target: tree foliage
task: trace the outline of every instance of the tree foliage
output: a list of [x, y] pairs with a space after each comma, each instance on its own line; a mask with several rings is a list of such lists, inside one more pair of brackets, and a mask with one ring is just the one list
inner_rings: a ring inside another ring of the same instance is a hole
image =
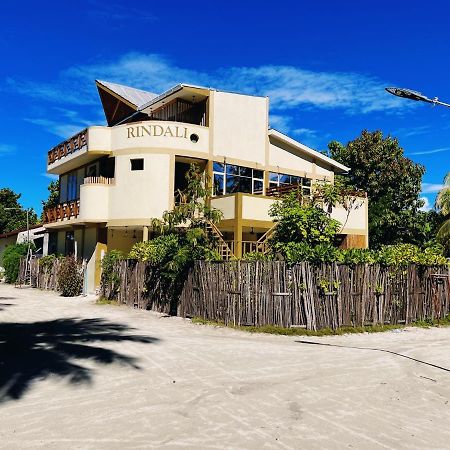
[[419, 197], [421, 189], [421, 181], [425, 170], [423, 166], [405, 157], [397, 139], [390, 136], [384, 137], [381, 131], [370, 132], [365, 129], [360, 136], [344, 145], [334, 141], [329, 144], [329, 153], [332, 158], [351, 168], [350, 173], [342, 181], [349, 186], [364, 190], [368, 193], [369, 201], [369, 231], [370, 247], [377, 248], [384, 244], [410, 243], [420, 245], [430, 236], [431, 228], [427, 214], [419, 210], [423, 205], [423, 201]]
[[[21, 194], [17, 194], [12, 190], [8, 188], [2, 188], [0, 191], [0, 234], [19, 229], [25, 229], [27, 224], [27, 216], [26, 211], [19, 202]], [[35, 212], [32, 208], [29, 212], [29, 224], [32, 225], [37, 223], [38, 219]], [[6, 208], [15, 208], [10, 211]]]
[[61, 264], [58, 270], [57, 277], [57, 281], [58, 289], [61, 293], [62, 296], [69, 297], [77, 296], [81, 294], [83, 283], [83, 274], [79, 265], [74, 257], [70, 256], [61, 259]]
[[311, 252], [316, 250], [327, 255], [332, 251], [334, 239], [341, 227], [340, 222], [331, 218], [324, 210], [307, 199], [300, 196], [296, 192], [291, 192], [273, 204], [268, 212], [275, 222], [276, 226], [269, 242], [272, 254], [278, 254], [284, 259], [290, 262], [302, 260], [310, 260]]
[[[43, 211], [44, 210], [53, 207], [57, 206], [59, 202], [59, 180], [53, 180], [55, 181], [51, 181], [47, 188], [49, 192], [47, 200], [43, 201], [42, 202]], [[42, 212], [42, 215], [41, 220], [43, 220], [43, 216], [44, 212]]]
[[438, 238], [449, 251], [450, 245], [450, 172], [444, 177], [444, 183], [443, 187], [438, 194], [436, 198], [436, 207], [441, 213], [443, 217], [443, 220], [440, 226], [437, 234]]
[[153, 219], [151, 228], [160, 235], [146, 242], [135, 243], [127, 258], [149, 262], [154, 269], [154, 276], [159, 278], [166, 286], [169, 294], [174, 298], [177, 291], [182, 284], [183, 277], [190, 264], [196, 260], [219, 260], [220, 257], [216, 250], [216, 240], [211, 231], [211, 223], [217, 223], [222, 216], [221, 211], [210, 206], [210, 199], [209, 184], [206, 176], [197, 165], [192, 164], [186, 175], [187, 183], [186, 189], [180, 193], [180, 203], [175, 206], [173, 210], [164, 212], [162, 219]]
[[28, 247], [28, 243], [22, 243], [18, 244], [12, 244], [7, 246], [4, 251], [2, 259], [2, 264], [5, 270], [4, 276], [7, 283], [14, 283], [17, 281], [19, 273], [20, 260], [27, 255]]

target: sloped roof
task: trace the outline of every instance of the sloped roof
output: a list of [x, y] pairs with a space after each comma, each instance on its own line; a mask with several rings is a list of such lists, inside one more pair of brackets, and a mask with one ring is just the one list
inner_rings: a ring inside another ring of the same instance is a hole
[[326, 163], [344, 173], [348, 173], [351, 169], [327, 156], [301, 143], [278, 131], [274, 129], [269, 129], [268, 133], [270, 137], [277, 139], [282, 142], [307, 154], [316, 159]]
[[100, 80], [96, 80], [97, 83], [111, 91], [123, 99], [134, 105], [138, 108], [156, 98], [158, 95], [150, 92], [119, 84], [114, 83]]

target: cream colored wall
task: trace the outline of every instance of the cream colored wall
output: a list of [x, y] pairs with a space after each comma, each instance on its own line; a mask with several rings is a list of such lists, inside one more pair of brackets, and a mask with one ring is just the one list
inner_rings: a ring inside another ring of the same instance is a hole
[[315, 166], [316, 175], [320, 178], [326, 176], [324, 177], [330, 178], [334, 178], [334, 172], [325, 164], [324, 164], [320, 161], [316, 161], [316, 168]]
[[74, 230], [74, 239], [76, 242], [76, 252], [77, 258], [81, 258], [82, 257], [83, 247], [83, 233], [84, 233], [82, 228], [79, 228]]
[[368, 228], [367, 219], [367, 210], [368, 204], [367, 199], [361, 198], [356, 200], [355, 206], [358, 208], [350, 210], [350, 215], [340, 204], [333, 208], [331, 215], [332, 218], [338, 220], [344, 228], [342, 232], [344, 234], [356, 234], [355, 231], [360, 231], [361, 234], [364, 234]]
[[127, 231], [120, 229], [113, 229], [109, 228], [108, 231], [107, 241], [108, 243], [108, 251], [113, 250], [119, 250], [127, 254], [128, 254], [134, 244], [142, 241], [142, 230], [136, 230], [136, 238], [132, 238], [134, 233], [131, 229]]
[[95, 249], [97, 242], [97, 228], [95, 227], [86, 227], [84, 233], [84, 245], [82, 253], [83, 258], [88, 260], [94, 255]]
[[[148, 150], [154, 152], [159, 149], [179, 155], [194, 153], [201, 153], [206, 157], [209, 152], [209, 129], [206, 127], [177, 122], [161, 121], [146, 121], [136, 123], [120, 125], [109, 129], [111, 132], [111, 149], [115, 154], [137, 150]], [[191, 140], [191, 134], [196, 134], [199, 138], [196, 143]], [[151, 136], [143, 130], [150, 131]]]
[[[136, 153], [134, 154], [116, 156], [115, 185], [109, 186], [109, 217], [113, 219], [148, 219], [149, 224], [152, 218], [160, 218], [165, 210], [168, 210], [173, 196], [173, 178], [170, 170], [174, 170], [170, 163], [170, 155], [164, 154], [146, 154]], [[131, 165], [130, 160], [134, 158], [144, 158], [144, 171], [131, 171]]]
[[211, 206], [221, 210], [223, 214], [223, 220], [232, 219], [235, 217], [235, 196], [228, 196], [224, 197], [211, 198]]
[[57, 234], [57, 253], [63, 255], [65, 254], [65, 231], [58, 231]]
[[88, 147], [89, 151], [110, 151], [112, 146], [111, 141], [111, 128], [107, 127], [99, 126], [92, 126], [88, 128]]
[[109, 219], [109, 203], [110, 202], [109, 193], [112, 186], [110, 185], [94, 184], [86, 184], [81, 186], [80, 191], [80, 217], [84, 220], [88, 221], [105, 222]]
[[265, 153], [268, 123], [268, 103], [267, 98], [212, 91], [210, 99], [212, 119], [210, 123], [210, 129], [213, 153], [215, 157], [221, 160], [225, 157], [255, 162], [259, 164], [265, 164]]
[[285, 173], [293, 170], [302, 172], [313, 173], [313, 162], [311, 157], [305, 154], [299, 156], [292, 150], [285, 147], [280, 143], [279, 146], [271, 143], [269, 145], [269, 165], [272, 166], [279, 167], [281, 173]]
[[242, 218], [245, 219], [267, 221], [271, 221], [272, 219], [269, 215], [268, 211], [270, 207], [276, 200], [271, 198], [254, 196], [250, 196], [242, 195]]

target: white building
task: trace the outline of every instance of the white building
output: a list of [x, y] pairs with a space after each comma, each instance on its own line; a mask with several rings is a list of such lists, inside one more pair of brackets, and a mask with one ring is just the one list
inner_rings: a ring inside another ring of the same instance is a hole
[[[177, 190], [184, 188], [186, 172], [192, 162], [200, 164], [214, 180], [214, 196], [210, 203], [223, 211], [223, 219], [218, 227], [229, 247], [229, 252], [240, 258], [245, 251], [256, 250], [258, 241], [273, 225], [268, 210], [279, 187], [299, 184], [306, 194], [316, 180], [333, 182], [335, 174], [347, 173], [349, 168], [269, 127], [269, 98], [220, 91], [208, 88], [181, 84], [159, 95], [109, 82], [97, 81], [97, 86], [106, 117], [108, 126], [92, 126], [48, 151], [48, 173], [60, 175], [60, 205], [45, 211], [45, 227], [50, 233], [50, 243], [60, 254], [74, 253], [90, 261], [90, 288], [99, 284], [101, 253], [111, 249], [128, 251], [135, 242], [149, 238], [151, 218], [160, 218], [163, 212], [173, 208]], [[333, 208], [332, 216], [343, 222], [342, 237], [344, 247], [368, 247], [367, 198], [362, 198], [360, 207], [348, 216], [343, 207]]]

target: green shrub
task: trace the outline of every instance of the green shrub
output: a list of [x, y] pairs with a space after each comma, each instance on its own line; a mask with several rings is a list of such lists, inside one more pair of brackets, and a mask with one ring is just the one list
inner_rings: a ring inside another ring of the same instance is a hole
[[45, 272], [51, 272], [52, 269], [55, 262], [58, 258], [56, 255], [52, 254], [43, 257], [39, 259], [39, 265], [43, 270]]
[[61, 293], [62, 296], [71, 297], [79, 295], [81, 294], [83, 283], [83, 275], [78, 264], [74, 257], [67, 257], [61, 260], [61, 264], [58, 271], [57, 277], [57, 281], [58, 289]]
[[20, 261], [23, 257], [26, 257], [28, 249], [28, 243], [22, 243], [20, 244], [12, 244], [7, 246], [4, 252], [2, 261], [5, 272], [5, 281], [8, 283], [14, 283], [18, 280]]
[[102, 269], [101, 284], [104, 291], [106, 286], [109, 286], [110, 291], [110, 295], [114, 296], [117, 292], [120, 286], [120, 279], [118, 274], [115, 270], [116, 264], [119, 261], [124, 259], [124, 255], [122, 251], [118, 250], [112, 250], [107, 252], [103, 258], [101, 264]]

